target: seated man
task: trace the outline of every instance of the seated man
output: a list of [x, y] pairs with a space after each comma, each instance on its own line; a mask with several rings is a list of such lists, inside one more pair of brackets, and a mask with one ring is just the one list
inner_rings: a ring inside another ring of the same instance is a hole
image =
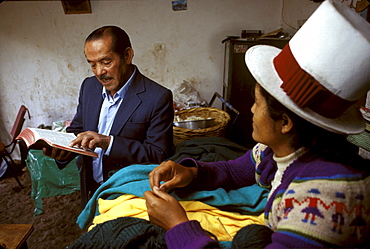
[[[132, 61], [134, 54], [129, 38], [125, 31], [115, 26], [106, 26], [93, 31], [86, 39], [84, 49], [85, 56], [95, 75], [84, 80], [81, 86], [77, 111], [67, 131], [75, 133], [78, 137], [69, 145], [94, 150], [100, 155], [97, 159], [85, 156], [80, 156], [77, 161], [80, 172], [81, 182], [81, 203], [83, 207], [97, 187], [109, 177], [109, 173], [134, 163], [159, 163], [171, 155], [173, 127], [173, 101], [171, 91], [142, 75]], [[64, 167], [77, 155], [62, 150], [43, 148], [44, 154], [55, 159], [60, 169]]]

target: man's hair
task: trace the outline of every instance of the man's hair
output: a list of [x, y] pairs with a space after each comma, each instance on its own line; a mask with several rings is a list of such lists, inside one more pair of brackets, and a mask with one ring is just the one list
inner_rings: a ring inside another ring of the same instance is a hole
[[94, 31], [86, 38], [85, 43], [92, 41], [101, 39], [107, 37], [111, 37], [112, 39], [112, 45], [111, 50], [116, 53], [122, 58], [124, 58], [125, 51], [128, 47], [132, 47], [131, 44], [130, 39], [127, 33], [122, 29], [116, 26], [104, 26]]

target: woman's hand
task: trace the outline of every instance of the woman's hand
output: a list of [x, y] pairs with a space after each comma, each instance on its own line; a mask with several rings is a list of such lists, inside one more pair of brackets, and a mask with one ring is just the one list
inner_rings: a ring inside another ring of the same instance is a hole
[[146, 204], [149, 217], [151, 223], [159, 226], [163, 228], [167, 231], [178, 224], [188, 221], [188, 218], [185, 211], [178, 201], [173, 197], [167, 193], [161, 190], [155, 186], [152, 191], [148, 191], [144, 192], [144, 197], [146, 200]]
[[[149, 173], [149, 178], [151, 189], [155, 190], [154, 187], [158, 187], [162, 191], [168, 191], [174, 188], [179, 187], [183, 187], [187, 185], [192, 181], [196, 174], [197, 170], [195, 167], [186, 167], [172, 161], [163, 162]], [[165, 182], [162, 185], [161, 182]]]

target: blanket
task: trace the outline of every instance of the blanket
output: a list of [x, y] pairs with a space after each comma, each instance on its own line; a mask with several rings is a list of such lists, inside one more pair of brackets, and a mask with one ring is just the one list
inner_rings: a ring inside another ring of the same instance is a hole
[[178, 162], [183, 159], [189, 157], [199, 161], [209, 162], [224, 161], [228, 160], [235, 159], [245, 154], [248, 148], [237, 144], [223, 137], [203, 137], [205, 138], [200, 138], [183, 141], [176, 146], [174, 155], [168, 159], [173, 161]]
[[[264, 225], [263, 214], [259, 216], [244, 215], [234, 212], [223, 211], [217, 208], [198, 201], [180, 201], [180, 203], [185, 210], [190, 221], [191, 220], [196, 220], [200, 222], [202, 228], [206, 230], [217, 237], [219, 241], [231, 241], [232, 239], [241, 228], [253, 224], [257, 224]], [[107, 200], [99, 199], [98, 203], [100, 215], [94, 216], [93, 223], [89, 228], [90, 230], [102, 223], [122, 217], [131, 217], [149, 220], [149, 219], [146, 207], [145, 199], [143, 198], [131, 195], [123, 195], [113, 200]]]
[[143, 219], [130, 217], [121, 217], [100, 224], [78, 238], [72, 245], [67, 247], [69, 249], [106, 249], [110, 248], [143, 249], [167, 249], [166, 243], [164, 238], [165, 230]]
[[[77, 224], [83, 229], [87, 227], [92, 221], [94, 217], [100, 214], [98, 206], [98, 199], [108, 200], [112, 200], [122, 195], [127, 194], [142, 197], [144, 192], [150, 190], [148, 175], [157, 164], [143, 165], [139, 164], [126, 167], [118, 171], [113, 175], [103, 184], [99, 187], [80, 214], [77, 220]], [[181, 192], [181, 189], [177, 189], [171, 192], [172, 196], [181, 201], [189, 201], [194, 200], [202, 202], [208, 205], [217, 207], [221, 210], [228, 211], [237, 212], [241, 214], [258, 215], [262, 212], [266, 204], [268, 192], [267, 190], [257, 185], [254, 185], [242, 188], [228, 192], [221, 188], [211, 191], [200, 191], [188, 193]]]

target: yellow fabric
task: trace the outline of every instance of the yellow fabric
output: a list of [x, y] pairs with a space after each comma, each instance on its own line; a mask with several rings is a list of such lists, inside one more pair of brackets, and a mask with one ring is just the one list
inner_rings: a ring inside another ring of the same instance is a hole
[[[238, 230], [245, 226], [252, 224], [264, 224], [262, 214], [258, 216], [242, 215], [238, 213], [223, 211], [217, 208], [198, 201], [179, 201], [186, 211], [189, 219], [199, 221], [203, 229], [207, 230], [216, 236], [219, 241], [230, 241], [235, 235]], [[95, 226], [106, 221], [116, 219], [114, 218], [129, 216], [149, 220], [146, 208], [145, 199], [137, 196], [127, 194], [112, 200], [99, 199], [98, 203], [100, 215], [94, 217], [93, 223], [89, 228], [89, 230]]]

